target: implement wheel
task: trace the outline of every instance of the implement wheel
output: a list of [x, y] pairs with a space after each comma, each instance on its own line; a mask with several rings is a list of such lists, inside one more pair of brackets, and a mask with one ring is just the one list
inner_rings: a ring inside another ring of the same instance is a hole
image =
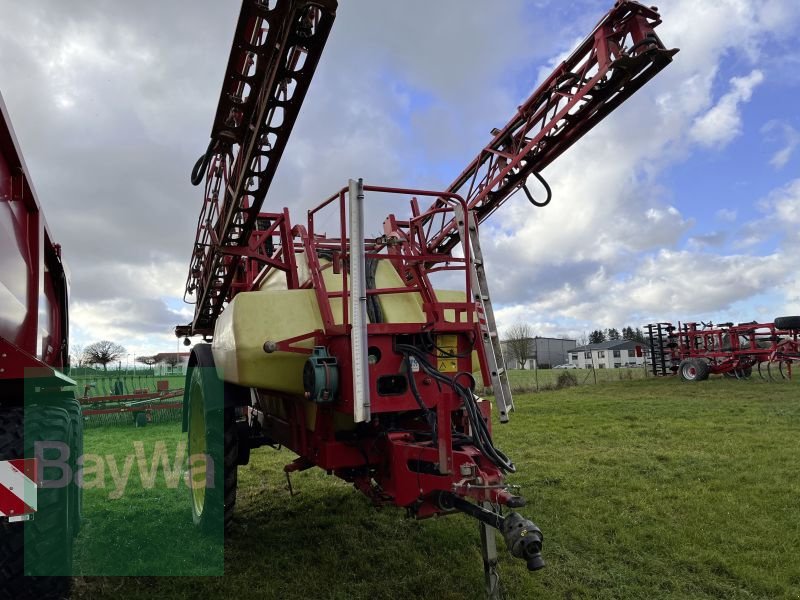
[[774, 324], [777, 329], [785, 330], [796, 329], [800, 329], [800, 316], [785, 316], [783, 317], [776, 317], [774, 320]]
[[186, 396], [189, 464], [189, 479], [193, 522], [208, 532], [220, 533], [231, 525], [236, 496], [238, 447], [236, 434], [234, 409], [224, 409], [224, 385], [217, 375], [209, 344], [198, 344], [194, 347], [186, 379], [185, 392]]
[[679, 366], [679, 372], [682, 379], [686, 381], [701, 381], [709, 378], [709, 366], [705, 361], [698, 359], [684, 359]]

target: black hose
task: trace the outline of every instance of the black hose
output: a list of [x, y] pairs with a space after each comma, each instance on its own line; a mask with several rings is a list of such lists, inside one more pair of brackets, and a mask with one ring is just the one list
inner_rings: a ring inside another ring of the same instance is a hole
[[[384, 323], [384, 318], [378, 296], [374, 294], [368, 294], [366, 303], [368, 318], [371, 323]], [[376, 289], [376, 275], [379, 259], [373, 258], [367, 258], [365, 262], [365, 275], [366, 289], [371, 290]]]
[[[456, 381], [442, 374], [429, 363], [424, 353], [414, 346], [398, 344], [397, 349], [408, 357], [406, 362], [410, 364], [409, 356], [414, 356], [423, 371], [437, 381], [449, 386], [462, 398], [473, 433], [472, 439], [475, 446], [489, 461], [502, 470], [508, 472], [515, 472], [516, 468], [511, 460], [501, 451], [494, 446], [489, 430], [478, 405], [477, 400], [471, 389], [460, 384]], [[412, 381], [412, 393], [415, 388]]]
[[214, 140], [212, 139], [209, 143], [207, 150], [196, 162], [192, 170], [190, 178], [192, 185], [197, 186], [202, 182], [208, 167], [213, 152]]
[[414, 397], [424, 414], [429, 426], [430, 426], [434, 443], [438, 440], [438, 435], [437, 426], [438, 426], [436, 413], [426, 406], [417, 388], [413, 375], [410, 356], [406, 353], [405, 357], [407, 376]]
[[547, 196], [545, 200], [541, 202], [536, 200], [528, 189], [527, 186], [527, 182], [523, 183], [522, 188], [531, 204], [537, 207], [544, 207], [548, 205], [552, 198], [552, 191], [546, 180], [537, 172], [533, 170], [532, 174], [536, 177], [546, 190]]

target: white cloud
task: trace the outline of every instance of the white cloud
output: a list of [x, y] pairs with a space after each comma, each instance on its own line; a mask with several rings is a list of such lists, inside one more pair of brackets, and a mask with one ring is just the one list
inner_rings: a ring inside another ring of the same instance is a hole
[[[680, 249], [685, 234], [694, 226], [693, 219], [670, 206], [669, 193], [657, 183], [664, 166], [686, 159], [694, 142], [714, 140], [715, 146], [731, 142], [742, 128], [740, 109], [765, 77], [758, 68], [731, 80], [728, 92], [715, 103], [711, 89], [724, 60], [760, 60], [766, 39], [790, 34], [785, 21], [797, 22], [798, 10], [772, 2], [763, 13], [753, 9], [753, 3], [733, 0], [713, 3], [674, 2], [661, 7], [664, 22], [658, 33], [667, 45], [682, 48], [674, 63], [545, 172], [557, 194], [551, 206], [537, 212], [515, 198], [502, 217], [502, 233], [490, 239], [489, 268], [498, 281], [493, 290], [506, 304], [498, 313], [498, 321], [506, 326], [526, 315], [531, 322], [557, 319], [567, 331], [589, 324], [618, 327], [628, 323], [640, 324], [652, 318], [673, 319], [704, 312], [739, 310], [735, 303], [785, 285], [786, 243], [768, 257], [741, 255], [723, 256], [708, 251], [722, 246], [728, 236], [725, 232], [697, 233]], [[714, 217], [725, 223], [737, 220], [736, 208], [719, 209]]]
[[749, 75], [742, 77], [735, 77], [730, 80], [730, 91], [720, 98], [716, 105], [695, 119], [689, 134], [694, 141], [703, 146], [720, 148], [725, 146], [742, 133], [742, 123], [740, 111], [740, 104], [749, 101], [755, 88], [764, 81], [764, 76], [762, 71], [755, 69]]
[[[0, 37], [0, 80], [47, 216], [74, 274], [73, 324], [88, 341], [107, 332], [130, 338], [129, 345], [160, 341], [150, 352], [174, 347], [165, 326], [187, 321], [187, 314], [175, 314], [161, 299], [180, 297], [199, 208], [199, 193], [186, 182], [194, 159], [205, 147], [238, 7], [218, 2], [199, 12], [191, 1], [102, 4], [89, 0], [81, 3], [9, 3]], [[597, 2], [588, 2], [579, 23], [563, 24], [563, 12], [548, 10], [534, 14], [519, 1], [465, 7], [455, 0], [432, 3], [420, 0], [401, 4], [387, 2], [341, 3], [335, 26], [267, 202], [274, 210], [288, 204], [296, 224], [304, 220], [306, 210], [355, 175], [374, 183], [443, 188], [488, 140], [488, 130], [507, 121], [547, 57], [560, 55], [599, 18]], [[522, 196], [513, 199], [482, 228], [495, 298], [507, 304], [499, 314], [524, 315], [541, 330], [556, 334], [559, 323], [578, 332], [610, 314], [566, 310], [574, 305], [601, 305], [608, 289], [621, 285], [664, 247], [674, 250], [692, 229], [693, 219], [675, 208], [671, 192], [658, 182], [663, 167], [687, 156], [692, 123], [718, 110], [741, 126], [739, 109], [757, 83], [755, 73], [732, 82], [733, 106], [714, 102], [712, 87], [724, 59], [756, 62], [767, 39], [792, 36], [797, 22], [795, 2], [722, 0], [712, 3], [681, 0], [662, 6], [661, 39], [682, 49], [675, 62], [545, 172], [556, 193], [551, 207], [534, 211]], [[378, 229], [388, 207], [372, 207], [368, 229]], [[498, 48], [498, 33], [518, 43], [513, 54]], [[408, 209], [405, 203], [392, 209], [403, 219]]]
[[780, 169], [787, 164], [798, 145], [800, 145], [800, 133], [788, 123], [777, 120], [770, 120], [761, 128], [761, 132], [767, 140], [772, 142], [779, 141], [783, 146], [773, 154], [769, 162], [775, 169]]

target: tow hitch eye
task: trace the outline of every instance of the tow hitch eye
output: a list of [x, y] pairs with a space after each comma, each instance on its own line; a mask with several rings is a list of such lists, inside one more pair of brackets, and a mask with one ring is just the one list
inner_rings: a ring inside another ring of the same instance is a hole
[[505, 517], [501, 531], [508, 549], [513, 556], [525, 560], [530, 571], [535, 571], [543, 568], [545, 564], [541, 554], [542, 549], [543, 537], [541, 530], [535, 524], [518, 513], [513, 512]]

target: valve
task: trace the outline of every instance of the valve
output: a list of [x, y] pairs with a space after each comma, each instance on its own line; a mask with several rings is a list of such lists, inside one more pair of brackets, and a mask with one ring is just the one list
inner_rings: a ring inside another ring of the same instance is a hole
[[304, 366], [303, 375], [303, 383], [306, 399], [319, 403], [326, 404], [335, 401], [338, 390], [338, 363], [336, 358], [328, 354], [325, 348], [321, 346], [316, 346]]

